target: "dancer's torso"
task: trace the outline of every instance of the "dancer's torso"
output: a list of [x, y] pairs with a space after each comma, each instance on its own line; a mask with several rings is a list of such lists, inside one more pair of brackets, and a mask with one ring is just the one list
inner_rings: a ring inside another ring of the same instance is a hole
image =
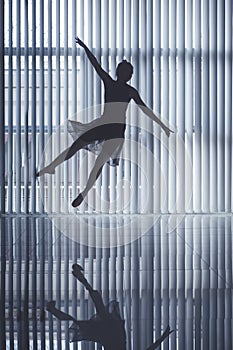
[[127, 84], [118, 82], [110, 78], [105, 84], [105, 97], [104, 95], [105, 103], [102, 118], [107, 118], [108, 122], [117, 123], [125, 123], [126, 115], [126, 111], [129, 103], [132, 97], [132, 92], [133, 88]]

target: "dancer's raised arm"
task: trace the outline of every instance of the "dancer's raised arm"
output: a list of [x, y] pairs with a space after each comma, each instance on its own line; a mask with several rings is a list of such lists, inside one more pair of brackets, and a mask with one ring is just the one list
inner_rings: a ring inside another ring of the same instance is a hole
[[103, 69], [99, 63], [96, 58], [86, 45], [85, 45], [83, 41], [77, 37], [75, 39], [76, 43], [83, 47], [85, 51], [88, 58], [95, 69], [97, 73], [103, 81], [106, 81], [108, 79], [112, 79], [108, 73]]
[[154, 113], [144, 102], [141, 98], [137, 90], [133, 88], [132, 89], [132, 98], [145, 114], [150, 117], [153, 121], [160, 125], [160, 126], [164, 131], [169, 138], [169, 136], [171, 135], [169, 134], [174, 132], [166, 126]]

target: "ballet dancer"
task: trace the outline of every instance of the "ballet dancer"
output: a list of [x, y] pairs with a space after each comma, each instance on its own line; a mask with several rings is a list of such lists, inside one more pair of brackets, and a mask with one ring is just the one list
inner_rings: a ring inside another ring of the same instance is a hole
[[110, 163], [114, 166], [119, 165], [119, 157], [123, 146], [126, 123], [126, 112], [129, 102], [132, 100], [140, 107], [142, 111], [161, 127], [168, 137], [173, 131], [164, 124], [142, 100], [137, 90], [127, 83], [131, 78], [133, 74], [133, 67], [130, 62], [124, 60], [117, 65], [116, 72], [116, 80], [113, 79], [100, 65], [96, 58], [82, 40], [76, 37], [76, 43], [80, 45], [85, 51], [86, 55], [104, 84], [105, 91], [104, 96], [104, 108], [103, 113], [100, 118], [96, 118], [91, 122], [85, 124], [70, 120], [68, 124], [68, 130], [73, 138], [74, 142], [49, 164], [39, 171], [36, 176], [41, 176], [45, 174], [54, 174], [57, 166], [69, 159], [81, 149], [89, 149], [90, 145], [101, 144], [101, 149], [97, 157], [93, 168], [90, 174], [85, 187], [81, 193], [72, 201], [72, 206], [76, 207], [80, 205], [89, 191], [92, 187], [99, 176], [105, 163]]
[[[55, 307], [55, 301], [51, 301], [47, 303], [47, 310], [60, 320], [73, 321], [73, 323], [69, 329], [70, 341], [72, 342], [85, 340], [88, 341], [92, 341], [101, 344], [104, 348], [104, 350], [126, 350], [126, 335], [124, 326], [124, 322], [121, 318], [117, 301], [112, 301], [109, 305], [105, 306], [100, 293], [92, 288], [92, 287], [83, 275], [83, 269], [79, 264], [74, 264], [72, 274], [76, 278], [84, 285], [94, 303], [97, 313], [89, 320], [80, 321], [76, 319], [68, 314], [61, 311]], [[157, 348], [172, 332], [169, 325], [159, 339], [149, 346], [146, 350], [153, 350]]]

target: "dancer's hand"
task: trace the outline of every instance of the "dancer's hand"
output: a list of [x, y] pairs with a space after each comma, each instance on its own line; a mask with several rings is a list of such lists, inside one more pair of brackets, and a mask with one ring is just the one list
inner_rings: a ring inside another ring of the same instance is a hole
[[78, 37], [76, 37], [75, 40], [75, 42], [81, 46], [82, 47], [86, 46], [85, 45], [83, 41]]
[[164, 127], [164, 131], [166, 134], [168, 138], [172, 132], [173, 133], [175, 132], [167, 127]]
[[162, 341], [172, 333], [174, 332], [174, 330], [170, 330], [170, 326], [168, 325], [166, 329], [162, 335], [161, 337]]
[[162, 342], [174, 331], [172, 330], [170, 330], [169, 324], [166, 329], [162, 335], [152, 344], [151, 345], [151, 346], [146, 349], [149, 350], [153, 350], [159, 347]]

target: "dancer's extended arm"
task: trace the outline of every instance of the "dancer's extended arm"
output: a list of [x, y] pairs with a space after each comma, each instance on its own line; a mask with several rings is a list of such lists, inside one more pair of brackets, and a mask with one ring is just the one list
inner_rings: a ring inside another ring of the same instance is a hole
[[96, 58], [86, 45], [85, 45], [83, 41], [77, 37], [75, 39], [76, 43], [83, 47], [88, 58], [98, 74], [103, 81], [105, 81], [108, 79], [112, 79], [108, 73], [103, 69], [99, 63]]
[[136, 89], [132, 88], [133, 95], [133, 99], [146, 115], [147, 115], [155, 122], [160, 125], [160, 126], [165, 132], [168, 137], [170, 136], [171, 135], [169, 134], [174, 132], [166, 126], [154, 113], [144, 102], [141, 98], [139, 94]]
[[155, 340], [157, 341], [155, 342], [148, 348], [145, 350], [153, 350], [160, 346], [160, 345], [173, 331], [173, 330], [171, 331], [169, 326], [168, 325], [166, 329], [159, 339]]

